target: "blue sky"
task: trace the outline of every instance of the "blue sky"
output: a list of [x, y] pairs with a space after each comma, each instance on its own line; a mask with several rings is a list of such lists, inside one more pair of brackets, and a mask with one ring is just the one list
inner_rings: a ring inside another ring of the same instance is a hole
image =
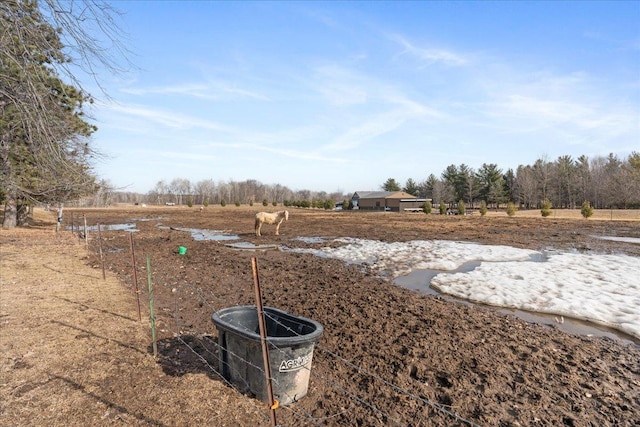
[[100, 177], [125, 190], [146, 193], [159, 181], [185, 177], [193, 183], [207, 179], [226, 182], [254, 179], [266, 184], [283, 184], [291, 189], [348, 193], [378, 189], [390, 177], [403, 185], [409, 177], [420, 183], [432, 173], [438, 176], [451, 164], [480, 168], [483, 163], [496, 163], [503, 171], [544, 158], [551, 161], [563, 155], [596, 157], [614, 153], [623, 158], [640, 148], [640, 2], [426, 2], [203, 2], [118, 1], [112, 4], [124, 14], [120, 23], [135, 67], [120, 75], [104, 73], [98, 77], [112, 99], [106, 99], [87, 79], [87, 87], [99, 99], [92, 112], [99, 130], [94, 136], [95, 147], [107, 156], [95, 166]]

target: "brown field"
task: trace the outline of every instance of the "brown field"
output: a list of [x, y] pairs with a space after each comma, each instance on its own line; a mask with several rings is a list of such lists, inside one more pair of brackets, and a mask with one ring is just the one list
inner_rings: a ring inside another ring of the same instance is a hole
[[[598, 253], [623, 253], [640, 258], [640, 245], [593, 238], [602, 235], [640, 238], [640, 211], [598, 211], [589, 221], [582, 218], [579, 210], [554, 210], [551, 217], [541, 218], [538, 211], [519, 211], [512, 219], [503, 212], [490, 212], [486, 217], [354, 212], [329, 212], [291, 209], [291, 219], [282, 225], [280, 237], [273, 234], [274, 226], [264, 226], [261, 239], [253, 234], [253, 214], [263, 207], [236, 206], [197, 208], [131, 206], [105, 209], [66, 209], [64, 225], [78, 227], [84, 213], [89, 225], [135, 222], [138, 231], [133, 234], [142, 316], [139, 320], [128, 232], [116, 231], [89, 234], [87, 242], [69, 231], [55, 233], [54, 213], [39, 210], [28, 228], [0, 231], [0, 352], [4, 362], [0, 368], [0, 426], [271, 426], [268, 406], [232, 388], [217, 373], [217, 334], [210, 315], [223, 307], [255, 303], [250, 259], [256, 256], [265, 305], [316, 320], [326, 329], [314, 352], [308, 394], [299, 401], [276, 410], [279, 426], [465, 426], [640, 426], [640, 342], [629, 337], [621, 339], [573, 334], [551, 325], [525, 321], [492, 308], [457, 303], [441, 297], [414, 292], [369, 274], [366, 269], [335, 260], [281, 250], [235, 250], [226, 246], [227, 241], [194, 240], [178, 227], [223, 230], [255, 245], [306, 246], [294, 237], [357, 237], [390, 241], [438, 239]], [[149, 324], [146, 255], [151, 265], [158, 332], [158, 357], [153, 357]], [[181, 244], [189, 248], [185, 257], [175, 253]], [[102, 246], [105, 276], [103, 280], [99, 242]]]

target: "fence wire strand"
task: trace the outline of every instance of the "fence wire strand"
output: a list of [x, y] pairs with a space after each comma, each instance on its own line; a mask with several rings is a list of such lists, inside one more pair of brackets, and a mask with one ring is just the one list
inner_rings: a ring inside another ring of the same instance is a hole
[[[188, 283], [183, 283], [173, 287], [171, 291], [175, 293], [173, 310], [164, 307], [163, 312], [173, 319], [173, 324], [175, 328], [173, 332], [175, 339], [192, 352], [204, 365], [210, 371], [241, 396], [251, 388], [249, 384], [236, 369], [236, 377], [243, 379], [245, 390], [241, 389], [226, 378], [220, 370], [224, 366], [228, 369], [234, 369], [230, 364], [221, 359], [222, 349], [220, 344], [204, 333], [197, 333], [196, 339], [205, 341], [210, 345], [202, 345], [203, 351], [210, 359], [208, 360], [184, 339], [180, 319], [180, 298], [185, 300], [192, 298], [213, 313], [220, 309], [209, 301], [208, 296], [215, 294]], [[328, 355], [335, 360], [355, 370], [358, 374], [371, 377], [399, 393], [419, 402], [445, 416], [473, 427], [482, 427], [477, 424], [436, 403], [415, 394], [359, 366], [355, 363], [341, 356], [335, 352], [316, 343], [313, 347]], [[307, 365], [302, 368], [309, 371], [309, 375], [350, 398], [360, 406], [367, 408], [395, 425], [405, 426], [401, 421], [345, 388], [338, 383], [311, 370]], [[297, 419], [320, 427], [322, 422], [348, 414], [348, 410], [343, 408], [340, 412], [331, 415], [320, 417], [314, 417], [303, 409], [296, 406], [286, 405], [279, 408], [290, 413]], [[128, 250], [103, 236], [108, 232], [103, 232], [102, 243], [103, 259], [112, 254]], [[259, 372], [264, 373], [264, 367], [258, 366], [226, 348], [227, 353]], [[299, 332], [294, 330], [269, 313], [265, 311], [264, 315], [296, 336], [302, 336]], [[249, 399], [261, 417], [268, 423], [269, 419], [264, 408], [260, 407], [254, 399]], [[90, 247], [95, 254], [98, 250], [96, 241], [98, 237], [95, 232]], [[285, 351], [269, 341], [270, 346], [276, 351], [285, 353]], [[212, 359], [218, 360], [218, 368], [212, 366], [208, 361]], [[293, 403], [297, 402], [295, 396], [287, 396]], [[271, 380], [277, 384], [279, 380], [272, 375]], [[245, 328], [247, 332], [255, 333], [255, 331]], [[83, 233], [78, 232], [79, 237], [84, 238]], [[212, 346], [218, 354], [210, 350]], [[187, 289], [193, 293], [189, 296]]]

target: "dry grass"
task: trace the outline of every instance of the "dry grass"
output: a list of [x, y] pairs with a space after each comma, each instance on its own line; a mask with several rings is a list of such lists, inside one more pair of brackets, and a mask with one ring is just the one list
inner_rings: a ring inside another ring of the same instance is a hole
[[[615, 221], [640, 221], [640, 210], [635, 210], [631, 209], [625, 210], [616, 210], [601, 209], [597, 210], [594, 210], [594, 214], [590, 219], [594, 220]], [[582, 217], [580, 209], [552, 209], [551, 216], [550, 214], [549, 218], [569, 219], [586, 220]], [[541, 217], [541, 211], [537, 209], [535, 210], [518, 210], [515, 215], [516, 217], [539, 218]], [[507, 217], [506, 210], [500, 211], [490, 211], [486, 214], [489, 216], [502, 216]]]
[[[234, 420], [255, 418], [257, 426], [263, 421], [251, 400], [238, 401], [234, 392], [219, 381], [212, 381], [205, 375], [166, 376], [149, 351], [148, 314], [139, 321], [135, 298], [115, 277], [109, 276], [104, 281], [100, 270], [85, 266], [86, 251], [83, 244], [69, 233], [56, 233], [53, 213], [36, 210], [30, 228], [0, 231], [0, 352], [4, 361], [0, 367], [0, 426], [24, 426], [169, 425], [176, 426], [194, 424], [229, 426], [238, 425]], [[202, 396], [217, 402], [206, 410], [184, 416], [183, 407], [203, 407]]]

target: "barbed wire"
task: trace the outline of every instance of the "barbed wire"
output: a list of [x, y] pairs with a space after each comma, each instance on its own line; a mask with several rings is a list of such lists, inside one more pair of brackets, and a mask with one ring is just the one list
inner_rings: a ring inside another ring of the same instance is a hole
[[[221, 358], [222, 351], [226, 351], [230, 355], [258, 372], [264, 373], [264, 367], [258, 366], [245, 358], [231, 351], [227, 348], [222, 349], [221, 344], [211, 339], [206, 335], [201, 335], [211, 346], [202, 345], [205, 354], [218, 361], [218, 368], [213, 367], [208, 360], [183, 338], [180, 311], [179, 296], [184, 299], [193, 298], [200, 304], [207, 307], [213, 313], [220, 309], [209, 301], [208, 294], [215, 295], [189, 283], [183, 283], [171, 288], [175, 294], [174, 301], [173, 314], [168, 314], [174, 321], [175, 330], [173, 334], [176, 339], [204, 364], [204, 366], [240, 395], [244, 396], [243, 391], [225, 377], [222, 372], [222, 367], [229, 369], [235, 369]], [[465, 418], [446, 408], [393, 383], [347, 359], [326, 347], [315, 343], [312, 348], [320, 350], [334, 359], [355, 370], [358, 374], [368, 376], [402, 394], [429, 407], [445, 416], [473, 427], [481, 426]], [[344, 387], [336, 381], [324, 376], [305, 365], [301, 369], [309, 370], [309, 376], [317, 379], [330, 387], [344, 394], [361, 406], [367, 408], [395, 425], [404, 426], [402, 422]], [[314, 417], [301, 408], [284, 405], [279, 408], [285, 408], [297, 419], [319, 426], [322, 421], [342, 416], [349, 411], [343, 410], [338, 413], [321, 417]], [[91, 241], [90, 249], [94, 252], [98, 251], [97, 245], [102, 245], [103, 259], [108, 254], [115, 254], [127, 251], [127, 247], [121, 247], [115, 239], [102, 237], [98, 243], [97, 235]], [[266, 317], [295, 336], [304, 336], [265, 311], [263, 312]], [[264, 414], [264, 409], [260, 407], [251, 399], [256, 410], [265, 421], [269, 421], [269, 417]], [[240, 375], [236, 369], [234, 377], [244, 382], [245, 390], [250, 390], [250, 383]], [[269, 345], [276, 351], [286, 354], [286, 350], [278, 347], [270, 340]], [[296, 396], [289, 396], [285, 389], [283, 393], [293, 402], [297, 402]], [[279, 385], [279, 379], [272, 375], [269, 379]], [[236, 325], [251, 333], [256, 332], [241, 325]], [[218, 353], [211, 351], [209, 347], [214, 347]], [[192, 291], [190, 296], [185, 289]]]

